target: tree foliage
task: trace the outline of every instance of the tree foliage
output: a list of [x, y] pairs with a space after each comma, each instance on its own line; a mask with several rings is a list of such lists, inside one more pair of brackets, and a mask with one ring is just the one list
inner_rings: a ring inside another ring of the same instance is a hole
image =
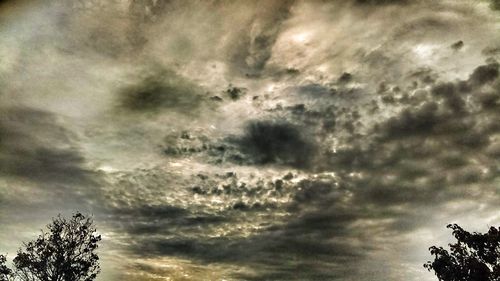
[[433, 246], [429, 248], [430, 253], [435, 257], [434, 261], [429, 261], [423, 266], [430, 271], [433, 270], [440, 281], [500, 281], [500, 228], [491, 227], [485, 234], [475, 232], [471, 233], [466, 231], [456, 224], [451, 224], [446, 227], [453, 230], [452, 234], [456, 238], [457, 242], [453, 244], [449, 244], [450, 250], [448, 251], [441, 247]]
[[12, 280], [13, 273], [12, 272], [6, 265], [6, 258], [4, 255], [0, 255], [0, 281], [8, 281]]
[[100, 271], [99, 258], [96, 252], [101, 236], [97, 234], [92, 219], [88, 218], [78, 212], [69, 220], [58, 216], [47, 226], [48, 232], [43, 231], [36, 240], [23, 244], [13, 261], [14, 266], [14, 270], [8, 269], [5, 265], [5, 257], [0, 255], [0, 281], [12, 280], [29, 281], [90, 281], [94, 280]]

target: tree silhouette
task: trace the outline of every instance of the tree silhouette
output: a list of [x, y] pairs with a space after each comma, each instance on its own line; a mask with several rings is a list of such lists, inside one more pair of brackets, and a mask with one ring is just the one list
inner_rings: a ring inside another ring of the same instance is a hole
[[433, 262], [429, 261], [423, 266], [430, 271], [433, 270], [440, 281], [500, 281], [500, 228], [491, 227], [487, 233], [469, 233], [456, 224], [451, 224], [446, 227], [453, 230], [452, 234], [458, 241], [453, 244], [449, 244], [450, 252], [440, 247], [433, 246], [429, 248], [430, 253], [436, 257]]
[[24, 244], [17, 254], [13, 261], [14, 266], [14, 270], [11, 270], [5, 266], [5, 256], [0, 256], [0, 281], [12, 280], [29, 281], [90, 281], [94, 280], [100, 271], [99, 258], [96, 252], [101, 236], [96, 234], [96, 230], [91, 218], [87, 218], [80, 213], [76, 213], [72, 218], [68, 220], [59, 216], [56, 218], [47, 226], [48, 232], [42, 231], [42, 234], [35, 240]]
[[0, 255], [0, 281], [8, 281], [12, 280], [13, 274], [11, 270], [6, 266], [6, 258], [4, 255]]

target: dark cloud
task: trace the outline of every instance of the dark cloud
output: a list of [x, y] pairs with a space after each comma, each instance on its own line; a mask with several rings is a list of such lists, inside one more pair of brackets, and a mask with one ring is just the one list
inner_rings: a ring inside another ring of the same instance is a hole
[[454, 43], [450, 46], [451, 48], [452, 49], [456, 51], [457, 51], [463, 48], [464, 44], [465, 43], [461, 40], [458, 41]]
[[500, 54], [500, 47], [496, 46], [491, 46], [482, 50], [482, 54], [488, 57], [492, 57], [496, 56]]
[[344, 72], [338, 79], [339, 82], [342, 83], [347, 83], [351, 81], [352, 79], [352, 74], [348, 73], [349, 72]]
[[[350, 225], [356, 218], [357, 210], [342, 203], [346, 198], [347, 194], [334, 186], [335, 182], [330, 180], [322, 181], [312, 179], [299, 182], [295, 189], [300, 190], [288, 208], [296, 215], [285, 224], [273, 225], [247, 237], [222, 237], [212, 238], [177, 235], [161, 238], [156, 237], [158, 233], [154, 227], [150, 229], [156, 235], [137, 237], [130, 250], [143, 256], [153, 257], [158, 256], [175, 256], [185, 258], [191, 258], [206, 264], [225, 262], [240, 265], [251, 265], [257, 272], [253, 274], [235, 274], [234, 277], [250, 280], [261, 280], [272, 277], [277, 280], [310, 280], [320, 276], [333, 280], [353, 273], [357, 269], [351, 263], [363, 259], [366, 251], [371, 246], [365, 245], [361, 246], [353, 244], [346, 238], [353, 234], [350, 229]], [[287, 259], [293, 261], [294, 265], [293, 270], [282, 263], [281, 259]], [[173, 230], [178, 226], [174, 223], [164, 227]], [[343, 270], [332, 272], [331, 267], [345, 268]]]
[[154, 221], [160, 218], [173, 218], [183, 216], [187, 213], [185, 209], [180, 208], [168, 205], [139, 205], [132, 208], [115, 208], [113, 211], [117, 214], [137, 218], [142, 217], [140, 218], [145, 218], [150, 221]]
[[[247, 157], [253, 156], [256, 164], [282, 164], [302, 168], [296, 163], [310, 163], [308, 168], [335, 173], [335, 177], [323, 179], [317, 176], [296, 183], [272, 181], [258, 189], [265, 194], [289, 194], [292, 199], [288, 204], [276, 204], [271, 208], [254, 208], [254, 202], [241, 200], [257, 191], [250, 185], [244, 185], [236, 180], [218, 187], [205, 178], [206, 183], [194, 186], [192, 192], [200, 196], [233, 196], [226, 212], [250, 212], [258, 216], [270, 210], [285, 210], [292, 216], [283, 223], [275, 223], [247, 237], [202, 238], [180, 237], [143, 243], [153, 247], [144, 250], [151, 253], [193, 258], [204, 263], [223, 262], [255, 266], [259, 273], [237, 275], [244, 280], [260, 280], [268, 278], [279, 280], [299, 280], [319, 278], [341, 280], [357, 270], [349, 266], [355, 261], [363, 261], [367, 252], [375, 251], [368, 242], [362, 245], [353, 243], [356, 239], [371, 241], [370, 231], [380, 231], [389, 235], [400, 235], [418, 230], [434, 208], [441, 204], [462, 198], [479, 198], [488, 189], [469, 191], [477, 184], [488, 186], [499, 175], [491, 156], [498, 150], [492, 138], [499, 128], [492, 125], [498, 113], [482, 110], [496, 103], [496, 98], [486, 96], [479, 87], [493, 83], [496, 77], [488, 66], [476, 68], [468, 81], [423, 83], [430, 86], [413, 100], [397, 97], [392, 104], [384, 106], [394, 111], [391, 115], [367, 126], [364, 116], [368, 111], [352, 107], [331, 107], [332, 95], [329, 88], [318, 85], [301, 88], [297, 96], [305, 102], [272, 110], [272, 114], [286, 116], [295, 122], [255, 121], [248, 124], [242, 136], [232, 138], [221, 149], [225, 151], [237, 151], [242, 153], [242, 163], [251, 163]], [[315, 111], [319, 121], [327, 117], [326, 108], [331, 109], [336, 130], [328, 130], [314, 122]], [[295, 260], [294, 271], [288, 266], [273, 261]], [[338, 143], [334, 152], [328, 146], [330, 138], [335, 138]], [[314, 161], [303, 161], [300, 155], [315, 155]], [[419, 76], [431, 76], [438, 81], [431, 69]], [[361, 221], [373, 222], [363, 227], [354, 224]], [[341, 265], [346, 271], [338, 269], [334, 272], [327, 269]], [[415, 213], [410, 210], [424, 208], [425, 212]], [[489, 95], [496, 96], [496, 90], [489, 89]], [[313, 149], [316, 153], [301, 153]], [[312, 99], [322, 102], [306, 103]]]
[[499, 64], [496, 62], [480, 66], [476, 68], [469, 78], [469, 83], [470, 83], [475, 86], [481, 86], [487, 83], [494, 81], [499, 75]]
[[297, 92], [300, 96], [301, 95], [312, 98], [318, 98], [324, 96], [330, 96], [336, 92], [332, 90], [333, 89], [320, 84], [312, 83], [313, 84], [308, 84], [298, 87]]
[[[207, 155], [216, 163], [234, 163], [242, 165], [262, 165], [273, 164], [287, 166], [304, 169], [310, 168], [316, 156], [318, 146], [317, 145], [314, 136], [310, 130], [300, 126], [283, 120], [257, 120], [247, 122], [244, 127], [244, 131], [242, 135], [231, 135], [221, 139], [212, 140], [205, 136], [194, 136], [184, 139], [180, 136], [171, 136], [166, 138], [167, 142], [164, 152], [167, 156], [176, 157], [195, 155]], [[311, 111], [303, 114], [299, 113], [300, 117], [304, 120], [321, 124], [327, 127], [327, 123], [323, 124], [318, 112]], [[301, 112], [300, 106], [294, 109]], [[328, 126], [335, 126], [334, 122]]]
[[431, 93], [435, 95], [444, 99], [447, 106], [450, 109], [454, 112], [460, 112], [464, 111], [466, 106], [465, 102], [458, 92], [457, 86], [453, 83], [441, 83], [436, 85], [432, 88]]
[[491, 5], [492, 9], [496, 10], [500, 10], [500, 1], [498, 0], [491, 0]]
[[148, 237], [157, 237], [160, 235], [174, 235], [185, 232], [196, 233], [202, 228], [207, 230], [211, 227], [216, 227], [224, 223], [231, 222], [231, 218], [225, 216], [196, 212], [178, 207], [169, 205], [145, 205], [149, 202], [142, 202], [130, 207], [114, 207], [108, 206], [106, 210], [108, 213], [107, 217], [101, 215], [100, 219], [108, 221], [108, 224], [127, 234], [144, 238], [149, 239]]
[[499, 104], [500, 94], [500, 93], [492, 92], [484, 92], [482, 93], [477, 93], [476, 97], [480, 105], [486, 110], [493, 109], [497, 108]]
[[232, 100], [236, 100], [240, 99], [243, 95], [245, 95], [247, 90], [243, 88], [230, 86], [229, 87], [225, 92], [226, 95]]
[[0, 120], [0, 173], [4, 176], [23, 178], [36, 183], [69, 185], [73, 184], [90, 186], [97, 185], [99, 177], [96, 173], [85, 167], [86, 163], [77, 146], [73, 143], [74, 137], [71, 132], [59, 124], [55, 115], [47, 112], [30, 108], [18, 108], [2, 109], [2, 116]]
[[120, 107], [128, 110], [132, 112], [165, 112], [172, 111], [187, 114], [196, 114], [204, 98], [202, 88], [182, 77], [170, 71], [162, 71], [146, 77], [136, 85], [127, 86], [118, 93], [120, 101]]
[[[494, 164], [495, 160], [486, 155], [492, 150], [492, 138], [499, 128], [490, 127], [490, 122], [484, 122], [484, 118], [497, 119], [496, 115], [483, 111], [479, 105], [494, 105], [496, 98], [481, 96], [479, 104], [467, 98], [469, 91], [476, 91], [473, 87], [463, 91], [464, 80], [455, 82], [441, 82], [431, 88], [432, 96], [425, 96], [426, 101], [417, 106], [404, 104], [397, 114], [374, 126], [370, 133], [362, 136], [363, 141], [355, 141], [330, 154], [329, 168], [341, 174], [344, 182], [354, 186], [363, 186], [364, 190], [357, 197], [362, 205], [374, 202], [385, 205], [412, 204], [418, 205], [456, 198], [464, 195], [458, 186], [480, 183], [487, 184], [498, 175]], [[487, 66], [479, 66], [471, 76], [490, 77], [490, 75], [480, 75], [476, 73], [495, 72]], [[351, 178], [352, 172], [360, 174]], [[414, 190], [419, 190], [418, 195], [414, 194]], [[489, 95], [494, 95], [491, 91]]]
[[391, 117], [388, 121], [383, 124], [384, 129], [382, 130], [387, 138], [400, 138], [408, 136], [426, 134], [432, 134], [434, 129], [443, 117], [438, 114], [438, 105], [433, 102], [429, 102], [416, 109], [405, 109], [402, 113], [395, 117]]
[[[313, 178], [293, 183], [294, 175], [289, 173], [275, 180], [255, 179], [251, 182], [238, 177], [233, 171], [222, 174], [198, 174], [191, 182], [197, 184], [198, 188], [194, 189], [196, 196], [204, 196], [209, 200], [237, 202], [217, 215], [204, 214], [200, 209], [186, 209], [165, 205], [139, 205], [125, 210], [117, 209], [113, 216], [114, 225], [128, 235], [133, 235], [127, 239], [128, 250], [142, 258], [170, 257], [187, 258], [200, 264], [227, 263], [239, 266], [251, 266], [256, 272], [251, 274], [231, 273], [231, 277], [249, 280], [261, 280], [272, 276], [278, 280], [308, 280], [321, 276], [334, 280], [340, 276], [346, 276], [356, 270], [351, 264], [364, 258], [368, 246], [354, 245], [347, 237], [352, 234], [350, 225], [356, 217], [357, 210], [353, 209], [345, 199], [349, 197], [345, 190], [339, 189], [332, 178], [328, 177], [320, 180]], [[255, 204], [245, 203], [241, 200], [255, 199], [277, 201], [290, 195], [291, 190], [297, 192], [290, 203], [284, 203], [274, 208], [287, 208], [294, 216], [281, 224], [275, 219], [272, 224], [266, 223], [266, 217], [274, 213], [268, 208], [254, 208]], [[209, 235], [210, 231], [219, 232], [226, 227], [232, 227], [236, 222], [251, 219], [255, 217], [263, 227], [258, 231], [253, 231], [247, 235]], [[292, 269], [282, 263], [283, 258], [295, 261]], [[346, 269], [334, 272], [330, 270], [332, 266]], [[220, 193], [214, 186], [220, 185]], [[249, 211], [253, 212], [251, 216], [247, 216]]]
[[[436, 72], [431, 69], [427, 67], [423, 67], [409, 73], [409, 78], [412, 79], [416, 78], [421, 83], [425, 85], [429, 85], [434, 84], [436, 80], [438, 80], [439, 76]], [[419, 86], [417, 82], [415, 86]]]
[[292, 124], [280, 121], [253, 121], [246, 125], [244, 134], [237, 142], [244, 154], [251, 155], [256, 164], [277, 164], [290, 165], [295, 167], [304, 168], [309, 166], [314, 159], [316, 151], [316, 145], [312, 136], [306, 136], [307, 132]]

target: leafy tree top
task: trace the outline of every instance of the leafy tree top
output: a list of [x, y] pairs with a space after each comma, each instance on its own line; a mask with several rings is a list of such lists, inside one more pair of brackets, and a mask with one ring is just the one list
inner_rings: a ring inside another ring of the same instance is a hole
[[54, 219], [47, 227], [48, 231], [44, 231], [34, 240], [23, 244], [13, 261], [14, 265], [14, 270], [8, 269], [5, 265], [5, 257], [0, 255], [0, 281], [12, 280], [29, 281], [90, 281], [94, 280], [100, 271], [99, 258], [96, 252], [101, 236], [97, 234], [92, 219], [86, 217], [80, 213], [76, 213], [70, 219], [66, 219], [60, 216]]
[[442, 247], [433, 246], [429, 248], [430, 253], [434, 256], [434, 261], [429, 261], [423, 266], [430, 271], [434, 271], [440, 281], [500, 281], [500, 228], [491, 227], [485, 234], [475, 232], [471, 233], [465, 230], [456, 224], [451, 224], [446, 227], [453, 230], [452, 234], [458, 242], [449, 244], [450, 250], [446, 250]]

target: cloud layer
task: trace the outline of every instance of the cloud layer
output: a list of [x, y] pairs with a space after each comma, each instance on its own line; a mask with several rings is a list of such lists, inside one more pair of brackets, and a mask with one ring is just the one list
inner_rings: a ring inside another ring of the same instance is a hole
[[428, 259], [427, 247], [447, 240], [445, 225], [454, 222], [479, 231], [498, 222], [500, 131], [500, 49], [497, 1], [188, 1], [7, 1], [0, 5], [0, 81], [0, 251], [11, 253], [54, 215], [79, 210], [93, 213], [104, 240], [102, 280], [203, 280], [433, 280], [421, 265]]

